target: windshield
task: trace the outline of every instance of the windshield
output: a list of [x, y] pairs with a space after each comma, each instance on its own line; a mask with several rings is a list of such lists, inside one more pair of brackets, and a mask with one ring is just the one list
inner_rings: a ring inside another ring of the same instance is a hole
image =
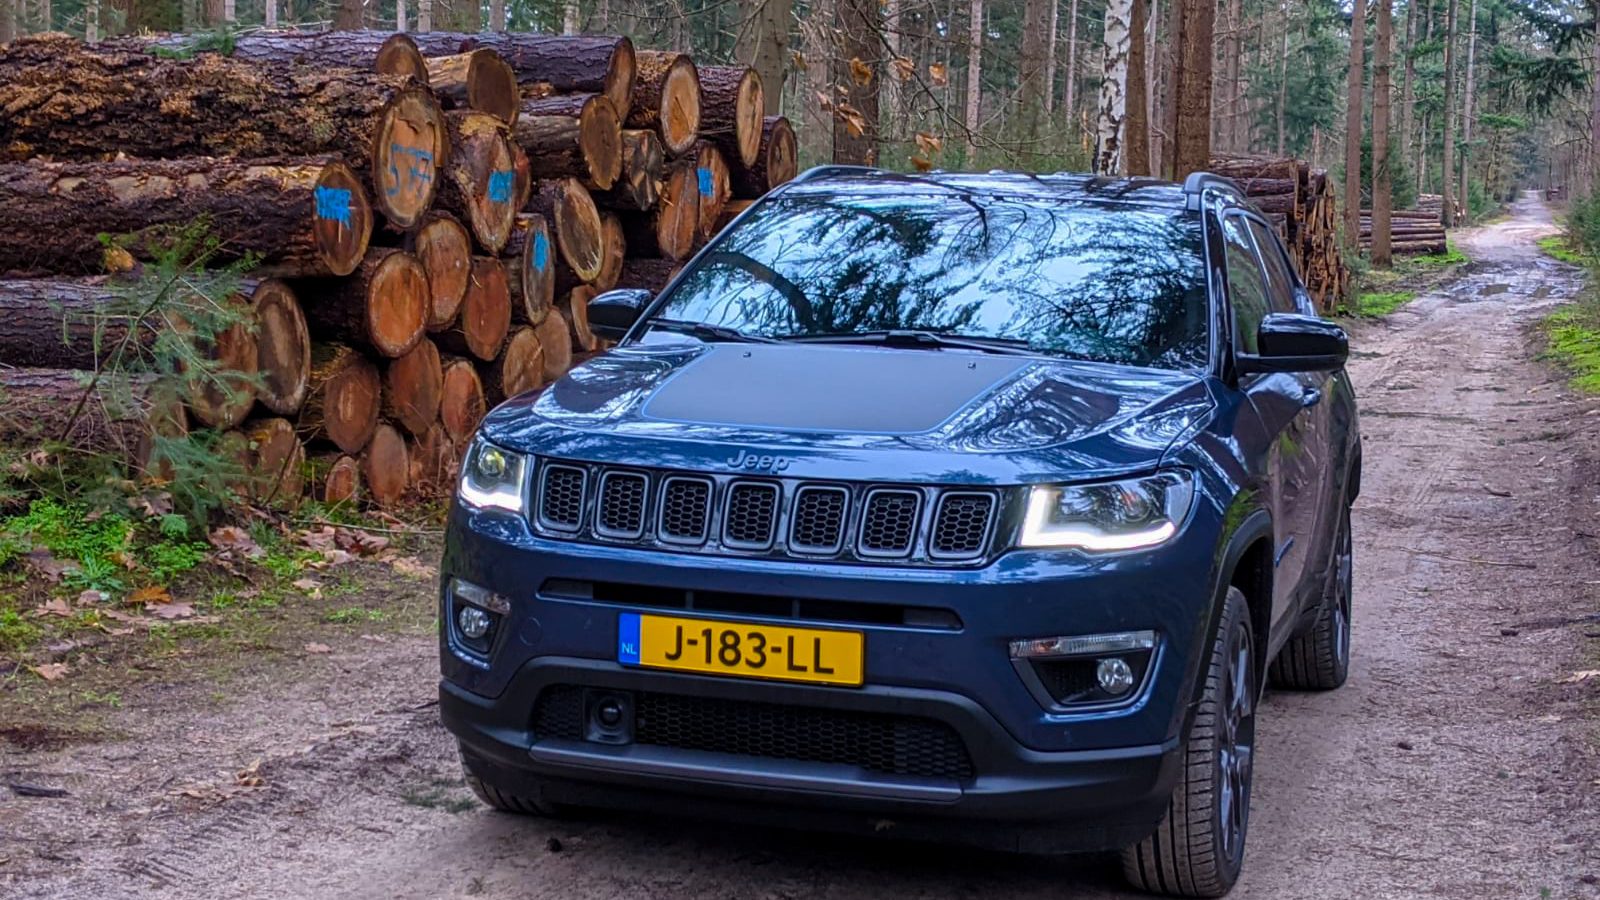
[[905, 330], [1010, 342], [1042, 354], [1173, 369], [1204, 366], [1208, 351], [1203, 235], [1197, 214], [1113, 204], [971, 196], [953, 191], [935, 195], [835, 195], [812, 193], [773, 197], [729, 234], [685, 276], [651, 317], [652, 327], [682, 331], [686, 322], [712, 326], [731, 337], [789, 340]]

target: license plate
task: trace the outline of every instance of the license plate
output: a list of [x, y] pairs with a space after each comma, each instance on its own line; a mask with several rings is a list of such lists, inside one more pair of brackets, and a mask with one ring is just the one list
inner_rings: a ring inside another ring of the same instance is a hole
[[619, 619], [618, 661], [628, 665], [719, 675], [852, 686], [864, 683], [864, 635], [851, 631], [783, 627], [770, 625], [625, 613]]

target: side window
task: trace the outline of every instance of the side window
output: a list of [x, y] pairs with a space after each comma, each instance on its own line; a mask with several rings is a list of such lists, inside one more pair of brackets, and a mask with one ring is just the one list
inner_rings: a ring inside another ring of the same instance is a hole
[[1290, 265], [1276, 237], [1269, 228], [1254, 220], [1246, 220], [1257, 245], [1268, 281], [1268, 298], [1271, 312], [1302, 312], [1298, 306], [1294, 286], [1294, 278]]
[[1261, 320], [1268, 311], [1267, 286], [1244, 218], [1237, 215], [1225, 215], [1222, 221], [1229, 292], [1234, 316], [1236, 344], [1244, 351], [1254, 353], [1257, 349], [1257, 334]]

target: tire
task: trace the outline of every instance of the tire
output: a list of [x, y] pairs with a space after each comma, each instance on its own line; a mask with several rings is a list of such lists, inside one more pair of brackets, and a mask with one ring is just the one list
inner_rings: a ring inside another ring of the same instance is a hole
[[481, 802], [500, 812], [549, 818], [562, 818], [564, 809], [534, 796], [528, 796], [512, 792], [494, 784], [491, 778], [476, 767], [467, 753], [462, 751], [460, 756], [465, 782]]
[[1221, 897], [1232, 888], [1242, 868], [1254, 757], [1255, 708], [1258, 695], [1254, 639], [1246, 600], [1239, 588], [1229, 587], [1208, 663], [1203, 671], [1204, 689], [1184, 747], [1184, 763], [1180, 781], [1156, 830], [1144, 840], [1121, 851], [1124, 875], [1134, 887], [1150, 893], [1189, 897]]
[[1349, 508], [1342, 512], [1335, 544], [1335, 572], [1324, 592], [1319, 612], [1311, 628], [1287, 642], [1271, 665], [1271, 678], [1274, 685], [1288, 689], [1321, 691], [1336, 689], [1347, 681], [1350, 660], [1353, 554]]

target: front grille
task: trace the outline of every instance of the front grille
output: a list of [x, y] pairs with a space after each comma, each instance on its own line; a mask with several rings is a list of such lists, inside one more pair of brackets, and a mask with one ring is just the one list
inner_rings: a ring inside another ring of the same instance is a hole
[[547, 465], [544, 469], [540, 494], [539, 515], [541, 523], [546, 527], [561, 531], [575, 532], [581, 526], [586, 475], [583, 469], [561, 465]]
[[[946, 723], [921, 717], [826, 709], [649, 692], [635, 693], [635, 743], [761, 758], [850, 765], [875, 773], [969, 781], [974, 775], [974, 765], [959, 735]], [[536, 704], [533, 723], [535, 738], [583, 739], [583, 687], [557, 684], [542, 691]]]
[[940, 499], [930, 541], [930, 552], [936, 556], [946, 558], [967, 558], [980, 554], [985, 545], [994, 502], [992, 495], [976, 493], [952, 493], [946, 494]]
[[791, 547], [804, 553], [831, 554], [840, 550], [849, 497], [848, 493], [844, 488], [808, 486], [800, 489], [796, 498], [790, 541]]
[[647, 484], [647, 478], [642, 474], [626, 472], [608, 472], [602, 477], [596, 527], [597, 532], [605, 536], [621, 538], [638, 538], [644, 531]]
[[910, 553], [916, 531], [920, 501], [920, 495], [910, 491], [879, 489], [869, 493], [861, 524], [860, 549], [863, 555], [876, 556], [904, 556]]
[[724, 541], [727, 545], [742, 549], [764, 549], [773, 543], [778, 505], [779, 489], [773, 484], [741, 482], [733, 485], [729, 491], [724, 518]]
[[666, 541], [682, 544], [703, 544], [707, 537], [712, 486], [708, 480], [674, 475], [665, 480], [662, 493], [659, 527], [659, 536]]

